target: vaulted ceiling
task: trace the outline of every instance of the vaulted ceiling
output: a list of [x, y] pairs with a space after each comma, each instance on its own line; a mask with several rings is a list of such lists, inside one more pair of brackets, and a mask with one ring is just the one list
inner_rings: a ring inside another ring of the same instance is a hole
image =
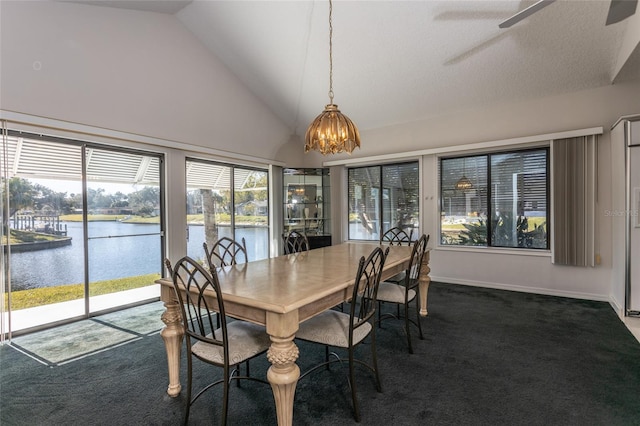
[[[336, 104], [363, 130], [434, 117], [440, 114], [587, 89], [640, 78], [640, 36], [629, 46], [629, 33], [640, 34], [640, 12], [616, 24], [605, 26], [610, 0], [558, 0], [510, 28], [500, 29], [498, 24], [534, 1], [367, 1], [333, 0], [333, 85]], [[289, 1], [131, 0], [91, 0], [81, 2], [173, 14], [289, 126], [302, 136], [308, 125], [329, 101], [329, 3], [325, 1]]]

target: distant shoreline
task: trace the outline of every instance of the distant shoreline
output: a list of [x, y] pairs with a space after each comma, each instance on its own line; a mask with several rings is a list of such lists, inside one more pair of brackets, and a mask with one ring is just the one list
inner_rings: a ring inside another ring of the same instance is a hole
[[[62, 237], [53, 240], [43, 241], [27, 242], [11, 243], [11, 251], [16, 253], [21, 252], [28, 252], [33, 251], [50, 249], [67, 246], [72, 244], [72, 237]], [[4, 246], [7, 244], [1, 244]]]

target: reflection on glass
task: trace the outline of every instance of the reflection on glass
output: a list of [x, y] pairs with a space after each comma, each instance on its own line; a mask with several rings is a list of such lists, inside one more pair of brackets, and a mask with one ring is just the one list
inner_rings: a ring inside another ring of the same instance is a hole
[[204, 262], [204, 241], [211, 247], [219, 238], [226, 237], [239, 240], [245, 238], [249, 261], [264, 259], [269, 257], [268, 198], [268, 173], [265, 171], [193, 160], [188, 160], [186, 165], [187, 181], [187, 212], [188, 234], [187, 255]]
[[[533, 149], [510, 152], [497, 153], [466, 157], [440, 159], [441, 245], [482, 246], [537, 249], [546, 249], [548, 245], [546, 226], [549, 177], [548, 172], [548, 149]], [[470, 185], [464, 187], [457, 184], [464, 177], [470, 181]]]
[[349, 212], [349, 239], [372, 240], [376, 241], [380, 239], [380, 235], [393, 227], [400, 227], [409, 233], [413, 231], [412, 236], [414, 240], [418, 238], [419, 216], [419, 171], [417, 162], [349, 169], [348, 186]]

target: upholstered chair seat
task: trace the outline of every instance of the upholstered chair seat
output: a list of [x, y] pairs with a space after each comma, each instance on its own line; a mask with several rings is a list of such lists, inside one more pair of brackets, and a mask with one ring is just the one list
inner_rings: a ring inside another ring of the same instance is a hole
[[[349, 327], [350, 315], [346, 313], [331, 310], [324, 312], [301, 323], [298, 332], [295, 334], [297, 338], [335, 347], [349, 348]], [[370, 323], [364, 323], [361, 327], [354, 329], [353, 344], [359, 344], [370, 332], [372, 327]]]
[[[405, 303], [405, 293], [406, 289], [404, 285], [401, 285], [389, 282], [381, 282], [378, 292], [378, 300], [392, 303], [401, 304]], [[416, 295], [416, 291], [412, 289], [409, 289], [406, 296], [409, 302], [413, 300]]]
[[[235, 321], [227, 323], [227, 332], [229, 360], [229, 365], [237, 365], [267, 350], [271, 344], [270, 339], [266, 332], [264, 327], [251, 323], [240, 321]], [[224, 347], [210, 344], [203, 341], [197, 341], [192, 347], [192, 353], [199, 358], [207, 360], [217, 364], [224, 364]], [[217, 335], [222, 332], [218, 329], [216, 332]], [[211, 338], [213, 334], [208, 334], [207, 337]]]

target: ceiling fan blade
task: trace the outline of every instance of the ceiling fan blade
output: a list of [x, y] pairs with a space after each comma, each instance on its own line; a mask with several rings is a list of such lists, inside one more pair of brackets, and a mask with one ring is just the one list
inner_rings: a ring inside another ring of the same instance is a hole
[[556, 0], [541, 0], [521, 11], [499, 24], [499, 28], [508, 28], [520, 21], [524, 19], [548, 5], [554, 2]]
[[636, 11], [638, 0], [611, 0], [610, 6], [608, 14], [605, 25], [613, 24], [621, 21], [633, 15]]

